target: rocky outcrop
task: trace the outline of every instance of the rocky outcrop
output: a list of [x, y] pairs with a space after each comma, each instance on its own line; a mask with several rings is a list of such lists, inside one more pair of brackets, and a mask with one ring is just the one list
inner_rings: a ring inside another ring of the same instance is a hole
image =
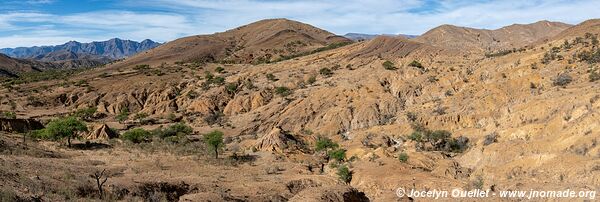
[[0, 131], [19, 133], [27, 132], [32, 130], [36, 130], [43, 129], [44, 127], [39, 121], [32, 119], [10, 119], [0, 118]]
[[87, 140], [105, 140], [109, 139], [116, 138], [120, 135], [114, 131], [107, 126], [105, 123], [94, 128], [90, 133], [84, 135], [86, 136], [82, 137]]
[[264, 135], [257, 140], [253, 147], [258, 150], [265, 151], [278, 152], [282, 152], [287, 149], [290, 143], [294, 143], [297, 141], [293, 137], [284, 131], [280, 128], [276, 127], [271, 130], [268, 134]]

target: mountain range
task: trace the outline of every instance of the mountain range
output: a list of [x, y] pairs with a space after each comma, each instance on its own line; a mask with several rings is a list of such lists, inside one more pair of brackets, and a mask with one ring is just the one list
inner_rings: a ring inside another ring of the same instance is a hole
[[102, 41], [86, 43], [82, 43], [75, 41], [71, 41], [61, 45], [51, 46], [17, 47], [19, 48], [6, 48], [0, 49], [0, 53], [4, 54], [11, 57], [23, 59], [33, 59], [47, 62], [52, 61], [56, 61], [72, 59], [79, 59], [85, 57], [104, 58], [112, 60], [122, 59], [153, 48], [158, 46], [161, 44], [148, 39], [141, 42], [114, 38], [106, 41]]

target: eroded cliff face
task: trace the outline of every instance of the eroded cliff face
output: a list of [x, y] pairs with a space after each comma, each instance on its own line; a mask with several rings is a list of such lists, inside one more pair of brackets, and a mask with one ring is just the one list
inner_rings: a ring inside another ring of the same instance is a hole
[[32, 119], [12, 119], [0, 118], [0, 131], [15, 133], [22, 133], [27, 132], [32, 130], [36, 130], [44, 128], [44, 127], [39, 121]]

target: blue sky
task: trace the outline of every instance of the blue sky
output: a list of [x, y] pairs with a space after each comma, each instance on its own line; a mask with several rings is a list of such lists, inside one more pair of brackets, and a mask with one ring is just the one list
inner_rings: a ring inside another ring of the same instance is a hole
[[494, 29], [515, 23], [530, 23], [542, 20], [559, 21], [574, 24], [593, 18], [600, 18], [600, 0], [490, 0], [443, 0], [439, 1], [429, 0], [2, 0], [0, 7], [0, 48], [9, 47], [61, 44], [71, 40], [86, 42], [119, 38], [137, 40], [149, 39], [164, 42], [185, 36], [219, 32], [265, 18], [287, 18], [308, 23], [338, 34], [344, 34], [350, 32], [366, 33], [409, 34], [421, 34], [432, 28], [444, 24], [449, 24], [479, 28]]

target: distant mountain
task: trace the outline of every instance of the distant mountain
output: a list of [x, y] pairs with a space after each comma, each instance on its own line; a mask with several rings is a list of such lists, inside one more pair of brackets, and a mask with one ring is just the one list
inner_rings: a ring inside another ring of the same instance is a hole
[[442, 25], [435, 28], [412, 40], [419, 42], [454, 50], [467, 51], [479, 51], [492, 52], [522, 47], [543, 39], [554, 36], [572, 26], [561, 22], [540, 21], [529, 24], [515, 24], [497, 29], [493, 30], [483, 29], [479, 29], [449, 25]]
[[409, 39], [414, 38], [419, 36], [416, 35], [410, 35], [400, 34], [396, 35], [390, 34], [377, 34], [379, 35], [371, 34], [352, 33], [348, 33], [343, 36], [354, 41], [360, 41], [369, 40], [375, 38], [379, 36], [398, 36], [403, 37]]
[[39, 60], [45, 62], [50, 62], [70, 60], [79, 60], [83, 59], [99, 61], [110, 61], [120, 59], [122, 59], [153, 48], [158, 46], [161, 44], [148, 39], [140, 42], [115, 38], [107, 41], [84, 43], [73, 41], [68, 42], [62, 45], [52, 46], [44, 46], [9, 48], [0, 49], [0, 53], [1, 53], [14, 58]]

